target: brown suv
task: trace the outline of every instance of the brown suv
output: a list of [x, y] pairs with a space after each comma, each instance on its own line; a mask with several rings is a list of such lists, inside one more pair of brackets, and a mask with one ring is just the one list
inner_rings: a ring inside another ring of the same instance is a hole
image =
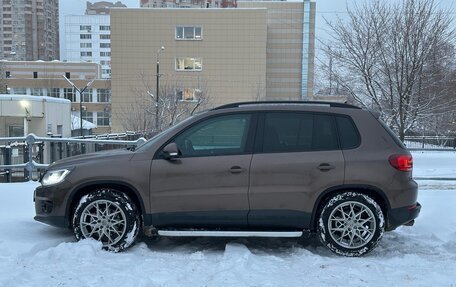
[[127, 248], [134, 242], [140, 230], [149, 235], [174, 236], [242, 236], [297, 237], [315, 231], [324, 245], [337, 254], [352, 256], [360, 256], [372, 250], [381, 238], [384, 230], [392, 230], [401, 225], [411, 225], [422, 207], [417, 202], [417, 184], [412, 178], [412, 157], [395, 135], [379, 120], [376, 114], [351, 105], [319, 102], [250, 102], [225, 105], [192, 117], [159, 134], [134, 151], [118, 150], [96, 153], [64, 159], [50, 165], [35, 193], [36, 220], [56, 226], [71, 228], [77, 239], [93, 238], [102, 242], [106, 249], [117, 251]]

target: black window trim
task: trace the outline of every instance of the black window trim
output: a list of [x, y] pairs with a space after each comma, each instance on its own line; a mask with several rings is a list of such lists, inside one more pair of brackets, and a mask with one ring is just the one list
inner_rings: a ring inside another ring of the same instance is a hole
[[189, 158], [215, 157], [220, 156], [227, 156], [244, 155], [253, 154], [254, 150], [255, 130], [257, 129], [258, 121], [258, 112], [246, 111], [240, 112], [232, 112], [217, 114], [205, 117], [198, 120], [187, 126], [174, 135], [162, 145], [157, 150], [154, 155], [153, 159], [162, 159], [166, 160], [162, 153], [163, 148], [170, 143], [174, 142], [177, 137], [189, 129], [200, 123], [213, 118], [232, 115], [248, 114], [251, 115], [245, 148], [245, 151], [241, 153], [217, 154], [213, 155], [205, 155], [183, 156], [179, 156], [178, 159]]

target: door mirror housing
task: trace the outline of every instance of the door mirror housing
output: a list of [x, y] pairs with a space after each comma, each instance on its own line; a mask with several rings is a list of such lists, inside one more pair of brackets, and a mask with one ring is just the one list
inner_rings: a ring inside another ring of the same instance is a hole
[[168, 160], [172, 160], [178, 157], [181, 153], [176, 143], [172, 142], [173, 143], [170, 143], [163, 148], [162, 153], [163, 157]]

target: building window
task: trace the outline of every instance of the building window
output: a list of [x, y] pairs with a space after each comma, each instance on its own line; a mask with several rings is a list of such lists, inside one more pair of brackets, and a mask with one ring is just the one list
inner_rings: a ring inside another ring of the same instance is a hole
[[82, 94], [82, 101], [85, 102], [92, 102], [92, 89], [89, 89], [85, 90]]
[[187, 57], [185, 58], [176, 58], [175, 69], [178, 71], [201, 71], [202, 69], [202, 59], [200, 58], [193, 58]]
[[89, 34], [80, 34], [80, 39], [91, 39], [91, 36], [93, 35]]
[[12, 77], [11, 76], [11, 72], [10, 71], [6, 71], [5, 73], [5, 77], [8, 78]]
[[100, 63], [101, 65], [105, 65], [110, 66], [111, 65], [111, 61], [107, 60], [101, 60]]
[[83, 111], [85, 110], [81, 111], [81, 113], [82, 119], [88, 121], [92, 123], [94, 122], [93, 116], [93, 112]]
[[109, 43], [100, 43], [100, 48], [110, 48], [111, 46], [111, 44]]
[[196, 26], [179, 26], [177, 27], [176, 28], [176, 39], [179, 40], [202, 40], [202, 27]]
[[70, 72], [66, 72], [65, 75], [66, 78], [70, 79]]
[[24, 87], [15, 87], [14, 89], [13, 87], [13, 92], [14, 94], [18, 94], [25, 95], [27, 93], [27, 89]]
[[60, 88], [51, 88], [47, 90], [47, 96], [58, 98], [60, 97]]
[[102, 69], [102, 73], [105, 74], [111, 74], [111, 69]]
[[179, 101], [197, 101], [198, 99], [201, 95], [201, 90], [197, 89], [187, 88], [183, 88], [185, 89], [180, 89], [176, 91], [177, 97]]
[[100, 52], [100, 56], [103, 57], [110, 57], [111, 56], [111, 52]]
[[100, 34], [99, 37], [101, 39], [106, 39], [104, 40], [109, 39], [110, 39], [110, 34]]
[[110, 31], [110, 26], [106, 25], [100, 25], [99, 28], [100, 31]]
[[24, 136], [24, 126], [8, 126], [8, 136], [11, 137], [20, 137]]
[[80, 25], [80, 31], [88, 31], [90, 32], [91, 30], [91, 26], [89, 25]]
[[97, 112], [97, 125], [100, 126], [108, 126], [110, 125], [110, 121], [109, 112], [104, 111], [102, 112]]
[[97, 90], [98, 96], [98, 102], [106, 102], [106, 103], [110, 102], [111, 89], [99, 89]]
[[43, 89], [39, 88], [31, 88], [31, 95], [38, 96], [44, 96], [44, 92]]
[[38, 72], [33, 72], [33, 78], [38, 78]]
[[70, 100], [72, 102], [76, 102], [76, 98], [74, 92], [73, 93], [73, 88], [64, 88], [64, 98]]
[[80, 51], [80, 56], [83, 57], [90, 57], [92, 56], [92, 52], [86, 51], [82, 51], [81, 53]]
[[80, 48], [92, 48], [92, 43], [80, 43]]

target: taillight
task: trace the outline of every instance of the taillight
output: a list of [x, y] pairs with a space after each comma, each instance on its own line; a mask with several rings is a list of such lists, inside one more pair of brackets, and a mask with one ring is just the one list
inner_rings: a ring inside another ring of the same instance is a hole
[[389, 163], [395, 168], [401, 171], [412, 171], [413, 167], [413, 159], [411, 155], [404, 154], [406, 155], [391, 155], [389, 158]]

